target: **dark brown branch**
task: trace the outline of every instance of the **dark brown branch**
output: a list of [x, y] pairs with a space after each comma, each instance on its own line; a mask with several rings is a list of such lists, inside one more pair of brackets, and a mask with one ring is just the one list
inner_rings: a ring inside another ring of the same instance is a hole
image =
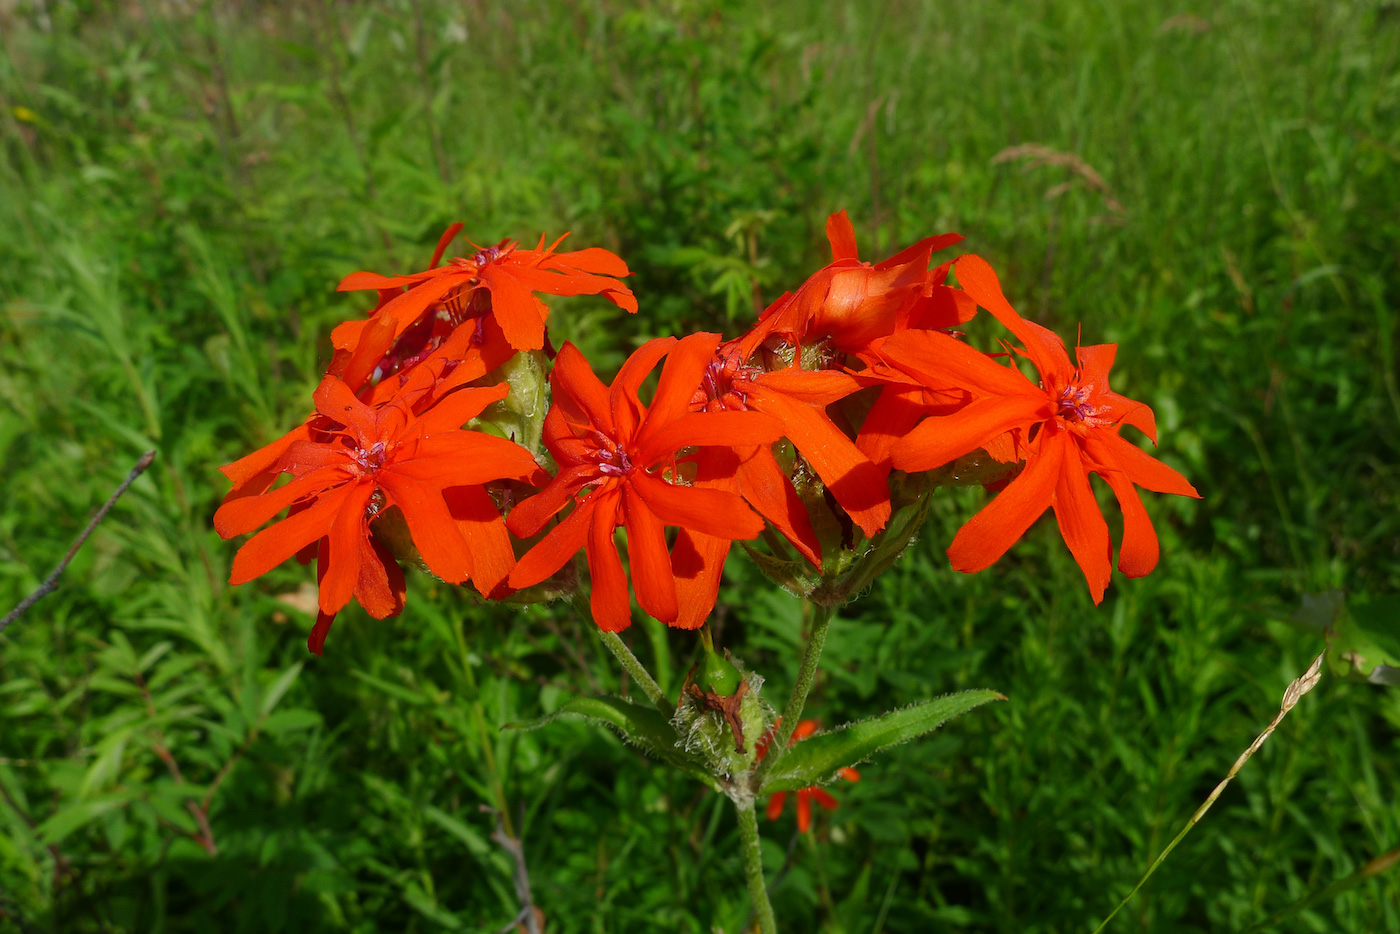
[[117, 501], [137, 478], [150, 466], [157, 453], [152, 450], [142, 455], [128, 475], [96, 513], [60, 562], [38, 588], [26, 597], [8, 614], [0, 622], [0, 633], [38, 601], [56, 589], [58, 580], [76, 554]]

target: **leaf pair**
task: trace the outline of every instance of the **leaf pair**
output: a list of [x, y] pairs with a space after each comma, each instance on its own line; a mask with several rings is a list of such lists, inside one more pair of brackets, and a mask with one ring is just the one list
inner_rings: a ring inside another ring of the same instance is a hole
[[[864, 761], [882, 749], [905, 743], [935, 730], [944, 723], [990, 701], [1005, 699], [1000, 693], [979, 688], [940, 697], [812, 737], [792, 747], [768, 770], [762, 787], [756, 790], [759, 796], [824, 784], [841, 769]], [[571, 698], [552, 714], [530, 721], [511, 724], [507, 728], [532, 730], [545, 725], [566, 714], [574, 714], [607, 724], [650, 754], [680, 769], [717, 791], [723, 790], [703, 758], [685, 750], [670, 722], [655, 709], [612, 696]]]

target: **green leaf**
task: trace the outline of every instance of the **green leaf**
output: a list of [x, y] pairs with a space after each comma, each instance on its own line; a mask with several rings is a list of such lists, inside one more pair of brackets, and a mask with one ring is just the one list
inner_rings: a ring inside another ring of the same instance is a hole
[[428, 805], [423, 808], [423, 816], [463, 844], [477, 858], [483, 860], [489, 858], [493, 850], [484, 837], [476, 830], [457, 818], [434, 806]]
[[867, 759], [879, 750], [906, 742], [932, 731], [947, 721], [991, 701], [1005, 699], [1003, 695], [991, 690], [977, 689], [949, 695], [888, 713], [875, 719], [848, 724], [836, 730], [811, 737], [794, 745], [772, 767], [759, 791], [761, 795], [804, 788], [826, 782], [840, 769]]
[[297, 662], [282, 673], [268, 689], [262, 698], [260, 708], [260, 719], [265, 718], [270, 714], [293, 684], [303, 668], [304, 662]]
[[304, 709], [293, 709], [273, 712], [264, 722], [262, 728], [264, 732], [274, 736], [290, 732], [314, 728], [321, 725], [323, 720], [318, 711]]
[[565, 702], [552, 714], [533, 720], [506, 724], [503, 729], [533, 730], [546, 725], [563, 715], [574, 714], [602, 722], [614, 728], [627, 740], [639, 746], [652, 755], [668, 763], [717, 790], [718, 784], [701, 758], [685, 750], [678, 735], [669, 720], [652, 707], [635, 704], [618, 697], [601, 696], [597, 697], [575, 697]]
[[421, 692], [393, 683], [358, 670], [351, 670], [351, 676], [390, 696], [416, 706], [431, 706], [432, 700]]
[[131, 800], [136, 796], [132, 792], [118, 795], [86, 801], [61, 809], [38, 826], [37, 831], [42, 845], [56, 844], [66, 837], [107, 813], [125, 806]]
[[88, 798], [95, 792], [114, 782], [120, 773], [127, 744], [132, 734], [132, 728], [124, 728], [106, 737], [98, 746], [99, 754], [86, 772], [79, 791], [79, 798]]

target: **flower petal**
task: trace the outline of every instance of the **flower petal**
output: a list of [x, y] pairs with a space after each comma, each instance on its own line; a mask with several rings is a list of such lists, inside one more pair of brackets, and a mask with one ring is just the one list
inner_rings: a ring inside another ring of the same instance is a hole
[[822, 408], [791, 401], [781, 393], [759, 391], [750, 396], [749, 403], [753, 408], [775, 417], [783, 424], [784, 432], [821, 478], [836, 499], [868, 537], [873, 537], [890, 517], [890, 502], [886, 473], [867, 459], [851, 441], [835, 426]]
[[1110, 469], [1121, 469], [1134, 484], [1155, 492], [1175, 494], [1200, 499], [1200, 495], [1184, 476], [1111, 430], [1099, 430], [1091, 433], [1086, 440], [1087, 453], [1094, 460]]
[[716, 489], [676, 486], [640, 472], [634, 472], [630, 478], [632, 485], [662, 523], [731, 540], [756, 538], [763, 530], [763, 521], [734, 493]]
[[1023, 319], [1012, 307], [1005, 297], [996, 273], [987, 261], [974, 254], [966, 254], [955, 261], [954, 268], [960, 285], [964, 291], [1018, 337], [1024, 345], [1027, 353], [1047, 384], [1066, 385], [1072, 381], [1072, 369], [1063, 341], [1048, 329]]
[[1152, 571], [1158, 562], [1160, 551], [1159, 541], [1151, 520], [1133, 483], [1121, 471], [1105, 471], [1100, 474], [1112, 489], [1123, 513], [1123, 532], [1119, 553], [1118, 568], [1128, 577], [1135, 578], [1144, 576]]
[[1052, 503], [1066, 440], [1061, 433], [1048, 427], [1042, 430], [1037, 447], [1031, 451], [1025, 470], [992, 501], [959, 530], [947, 552], [955, 569], [969, 573], [980, 571], [995, 563]]
[[527, 286], [514, 277], [510, 268], [494, 264], [489, 264], [478, 272], [482, 283], [491, 293], [493, 315], [511, 346], [524, 351], [542, 349], [544, 341], [544, 322], [547, 310]]
[[606, 434], [614, 432], [608, 390], [596, 376], [582, 353], [572, 343], [566, 342], [556, 356], [550, 376], [554, 405], [560, 406], [573, 421], [582, 420]]
[[1111, 577], [1112, 547], [1107, 525], [1100, 511], [1088, 479], [1088, 474], [1077, 445], [1067, 440], [1063, 445], [1063, 453], [1053, 506], [1057, 522], [1063, 538], [1084, 574], [1095, 604], [1100, 604]]
[[391, 503], [402, 511], [413, 542], [429, 569], [436, 576], [449, 583], [461, 583], [471, 576], [472, 569], [471, 554], [445, 503], [441, 489], [398, 474], [390, 470], [381, 470], [378, 475], [379, 486], [387, 493]]
[[761, 446], [754, 455], [738, 465], [737, 476], [739, 491], [752, 507], [771, 524], [816, 568], [821, 568], [821, 548], [805, 505], [769, 448]]
[[323, 575], [319, 583], [319, 606], [322, 613], [332, 615], [337, 613], [351, 600], [361, 575], [360, 563], [369, 538], [363, 513], [375, 488], [373, 483], [359, 483], [354, 486], [331, 525], [328, 536], [328, 548], [323, 559], [318, 562], [318, 569]]
[[693, 446], [750, 447], [776, 442], [784, 433], [784, 426], [776, 418], [753, 411], [723, 411], [686, 414], [653, 432], [649, 431], [646, 440], [637, 446], [637, 457], [642, 465], [652, 466], [670, 457], [683, 448]]
[[437, 267], [447, 248], [465, 225], [460, 222], [452, 224], [444, 231], [437, 244], [429, 265], [429, 269]]
[[1045, 415], [1040, 411], [1046, 400], [1017, 395], [1008, 397], [997, 396], [976, 400], [954, 415], [929, 417], [919, 424], [902, 440], [895, 443], [891, 452], [893, 466], [908, 473], [939, 467], [975, 450], [1009, 430], [1034, 423]]
[[542, 264], [551, 267], [559, 267], [582, 270], [586, 272], [613, 277], [627, 276], [631, 274], [624, 260], [617, 255], [603, 248], [590, 247], [575, 251], [555, 253]]
[[611, 385], [609, 392], [609, 404], [616, 430], [616, 436], [619, 440], [630, 437], [637, 428], [637, 422], [644, 410], [638, 395], [641, 386], [659, 361], [678, 344], [674, 337], [651, 339], [633, 352], [623, 364]]
[[510, 512], [508, 522], [509, 530], [518, 537], [528, 537], [537, 533], [549, 519], [566, 506], [579, 490], [601, 478], [596, 465], [586, 464], [562, 470], [543, 491], [520, 502]]
[[335, 618], [335, 614], [326, 614], [318, 610], [317, 619], [308, 637], [307, 647], [310, 652], [318, 657], [322, 656], [324, 644]]
[[890, 365], [912, 377], [923, 385], [936, 390], [956, 389], [979, 395], [1035, 395], [1043, 398], [1046, 394], [1029, 381], [1018, 369], [999, 363], [993, 358], [962, 341], [937, 331], [910, 331], [895, 333], [881, 344], [879, 356]]
[[646, 423], [638, 434], [636, 443], [644, 445], [649, 426], [664, 427], [689, 411], [689, 407], [707, 366], [712, 362], [721, 339], [718, 334], [700, 332], [686, 336], [670, 349], [646, 417]]
[[826, 233], [831, 245], [833, 262], [844, 260], [858, 260], [858, 251], [854, 229], [845, 209], [829, 215], [826, 224]]
[[678, 532], [672, 551], [671, 563], [679, 609], [678, 617], [671, 625], [677, 629], [692, 630], [700, 628], [708, 618], [716, 603], [724, 564], [732, 543], [726, 539], [694, 532], [682, 527]]
[[336, 377], [326, 376], [314, 392], [313, 398], [317, 412], [350, 429], [356, 436], [361, 448], [368, 448], [374, 441], [378, 440], [375, 411], [360, 401], [343, 381]]
[[823, 406], [831, 404], [869, 385], [877, 385], [878, 381], [860, 378], [849, 373], [833, 370], [804, 370], [796, 366], [761, 374], [754, 382], [767, 390], [780, 393], [798, 402]]
[[300, 499], [313, 495], [338, 484], [350, 482], [352, 478], [346, 471], [332, 467], [312, 472], [268, 493], [231, 500], [223, 504], [214, 514], [213, 525], [218, 534], [225, 539], [248, 532], [260, 526]]
[[627, 579], [617, 549], [614, 536], [621, 497], [615, 489], [608, 489], [597, 495], [598, 502], [592, 513], [587, 544], [587, 556], [592, 587], [590, 606], [595, 623], [605, 632], [618, 632], [630, 626], [631, 618]]
[[663, 525], [629, 483], [622, 488], [623, 521], [627, 530], [628, 554], [632, 584], [640, 608], [659, 621], [670, 623], [675, 621], [679, 613], [675, 581], [666, 544]]
[[483, 596], [489, 597], [507, 578], [515, 564], [514, 551], [505, 525], [495, 504], [482, 486], [463, 486], [444, 491], [444, 499], [450, 512], [472, 555], [472, 583]]
[[518, 561], [508, 576], [509, 586], [517, 590], [538, 584], [558, 571], [585, 546], [595, 506], [595, 497], [590, 497], [575, 508], [573, 512], [552, 529]]
[[362, 542], [359, 578], [354, 595], [370, 616], [380, 619], [399, 614], [404, 606], [405, 582], [402, 570], [387, 547], [371, 536]]
[[778, 819], [782, 813], [788, 792], [776, 792], [770, 796], [766, 809], [766, 815], [768, 820], [773, 821]]
[[310, 506], [263, 530], [248, 541], [235, 556], [229, 583], [235, 585], [245, 583], [265, 573], [328, 533], [337, 514], [356, 484], [347, 484], [329, 492]]
[[541, 471], [531, 454], [515, 442], [477, 431], [456, 431], [448, 434], [439, 434], [418, 443], [411, 458], [397, 461], [383, 470], [436, 486], [440, 489], [456, 486], [479, 485], [500, 479], [522, 480], [537, 477]]
[[487, 407], [506, 398], [509, 391], [509, 383], [502, 383], [489, 387], [469, 387], [461, 389], [443, 397], [409, 426], [413, 436], [426, 437], [459, 429], [469, 420], [479, 415]]

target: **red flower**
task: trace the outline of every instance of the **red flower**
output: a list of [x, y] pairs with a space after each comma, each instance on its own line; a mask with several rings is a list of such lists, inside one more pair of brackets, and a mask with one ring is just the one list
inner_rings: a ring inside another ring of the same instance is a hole
[[[355, 348], [336, 352], [327, 374], [336, 377], [367, 404], [376, 407], [388, 401], [407, 385], [417, 366], [432, 367], [436, 379], [430, 401], [435, 401], [457, 388], [477, 380], [503, 365], [514, 353], [492, 321], [479, 328], [460, 328], [425, 343], [412, 360], [400, 360], [392, 356], [391, 349], [402, 343], [395, 340], [392, 320], [386, 318], [370, 320]], [[314, 430], [330, 431], [329, 422], [316, 411], [301, 425], [266, 446], [218, 469], [234, 484], [224, 502], [266, 491], [282, 471], [275, 465], [293, 442], [310, 440]], [[421, 391], [414, 406], [423, 409]]]
[[319, 421], [283, 447], [268, 471], [293, 475], [290, 483], [271, 491], [227, 500], [214, 516], [215, 528], [224, 539], [250, 531], [291, 506], [290, 515], [251, 538], [235, 556], [230, 583], [241, 584], [261, 575], [308, 546], [317, 545], [320, 616], [307, 645], [318, 656], [334, 615], [354, 596], [376, 618], [394, 615], [402, 608], [403, 577], [391, 555], [370, 537], [370, 519], [383, 509], [397, 506], [426, 565], [439, 577], [454, 584], [469, 579], [485, 594], [506, 578], [514, 557], [501, 519], [483, 485], [496, 480], [544, 479], [531, 454], [512, 442], [479, 432], [459, 430], [461, 425], [507, 395], [508, 385], [463, 389], [444, 397], [420, 416], [413, 413], [414, 404], [431, 398], [440, 373], [425, 367], [404, 391], [378, 409], [362, 403], [338, 377], [326, 376], [314, 396]]
[[[509, 586], [520, 589], [545, 580], [582, 548], [586, 548], [592, 584], [591, 606], [595, 621], [606, 631], [618, 631], [630, 624], [628, 582], [613, 538], [616, 527], [626, 527], [632, 582], [640, 608], [662, 622], [675, 623], [679, 615], [675, 574], [664, 536], [664, 526], [671, 525], [730, 540], [756, 538], [764, 525], [736, 493], [675, 483], [675, 454], [686, 446], [752, 447], [774, 443], [784, 432], [777, 420], [755, 412], [690, 413], [691, 398], [719, 340], [716, 335], [694, 334], [678, 342], [673, 337], [651, 341], [632, 354], [608, 389], [599, 381], [580, 352], [569, 343], [558, 354], [551, 377], [553, 405], [545, 420], [544, 439], [560, 470], [546, 490], [516, 506], [507, 520], [510, 531], [523, 538], [537, 533], [547, 521], [580, 496], [573, 510], [522, 558], [510, 575]], [[650, 407], [640, 403], [637, 390], [663, 356], [669, 353]]]
[[1012, 434], [1027, 463], [1023, 472], [958, 532], [948, 552], [954, 568], [971, 573], [992, 565], [1047, 508], [1053, 508], [1063, 537], [1084, 573], [1095, 603], [1100, 602], [1111, 575], [1112, 543], [1087, 477], [1096, 473], [1108, 483], [1124, 512], [1124, 533], [1117, 567], [1130, 577], [1144, 576], [1154, 568], [1160, 551], [1156, 534], [1135, 487], [1200, 498], [1188, 480], [1118, 435], [1123, 423], [1141, 429], [1156, 443], [1155, 422], [1151, 408], [1110, 391], [1108, 380], [1117, 345], [1077, 346], [1078, 367], [1070, 363], [1064, 344], [1053, 332], [1021, 318], [1007, 302], [994, 271], [981, 257], [966, 255], [954, 266], [963, 290], [1013, 332], [1026, 347], [1022, 352], [1040, 373], [1040, 385], [1033, 384], [1016, 368], [1002, 366], [965, 344], [938, 332], [903, 332], [886, 341], [881, 352], [910, 371], [928, 374], [935, 387], [951, 380], [968, 389], [973, 401], [955, 414], [927, 418], [893, 449], [893, 465], [901, 470], [920, 471], [937, 467]]
[[971, 316], [974, 310], [950, 304], [951, 296], [932, 290], [943, 282], [940, 274], [935, 281], [927, 270], [931, 255], [964, 239], [953, 233], [926, 238], [875, 265], [859, 261], [853, 227], [844, 210], [828, 217], [827, 232], [834, 260], [809, 278], [795, 294], [786, 294], [766, 310], [745, 344], [749, 352], [770, 335], [780, 335], [799, 347], [828, 338], [835, 349], [847, 353], [863, 354], [877, 340], [905, 327], [951, 327]]
[[[793, 366], [771, 372], [747, 363], [743, 341], [731, 341], [717, 349], [690, 404], [693, 410], [711, 412], [761, 411], [781, 421], [784, 433], [863, 532], [873, 538], [889, 519], [890, 505], [885, 473], [872, 464], [826, 414], [826, 407], [863, 387], [860, 379], [836, 370], [806, 370]], [[697, 455], [697, 484], [740, 494], [815, 566], [821, 566], [821, 550], [805, 506], [767, 444], [748, 451], [711, 447]], [[732, 541], [682, 528], [676, 542], [676, 564], [694, 570], [679, 577], [683, 600], [679, 628], [698, 629], [715, 603], [723, 565]]]
[[[445, 232], [429, 269], [406, 276], [385, 276], [362, 271], [346, 276], [338, 287], [340, 291], [378, 289], [383, 300], [368, 321], [345, 322], [331, 333], [336, 349], [354, 349], [370, 322], [383, 318], [393, 321], [395, 339], [416, 323], [430, 308], [439, 307], [450, 328], [491, 312], [512, 348], [533, 351], [544, 347], [544, 323], [549, 310], [533, 293], [564, 296], [601, 294], [617, 306], [635, 314], [638, 305], [631, 291], [614, 277], [630, 275], [627, 265], [615, 254], [599, 248], [560, 253], [554, 251], [564, 236], [546, 248], [542, 236], [537, 249], [519, 249], [516, 241], [504, 241], [494, 246], [479, 249], [470, 258], [456, 257], [445, 266], [436, 267], [442, 253], [461, 227], [458, 223]], [[392, 292], [406, 286], [409, 290], [396, 295]]]
[[[798, 828], [801, 833], [810, 831], [813, 800], [827, 810], [835, 810], [838, 806], [837, 800], [820, 786], [810, 786], [796, 791]], [[798, 741], [807, 738], [816, 732], [819, 726], [818, 721], [810, 719], [800, 721], [788, 743], [789, 747]], [[776, 820], [782, 813], [787, 798], [788, 792], [777, 792], [770, 796], [766, 812], [768, 820]], [[771, 730], [758, 742], [758, 756], [760, 760], [765, 757], [773, 735]], [[836, 772], [841, 777], [852, 782], [860, 781], [860, 773], [853, 768], [845, 767]], [[773, 726], [774, 731], [781, 722], [780, 717]]]

